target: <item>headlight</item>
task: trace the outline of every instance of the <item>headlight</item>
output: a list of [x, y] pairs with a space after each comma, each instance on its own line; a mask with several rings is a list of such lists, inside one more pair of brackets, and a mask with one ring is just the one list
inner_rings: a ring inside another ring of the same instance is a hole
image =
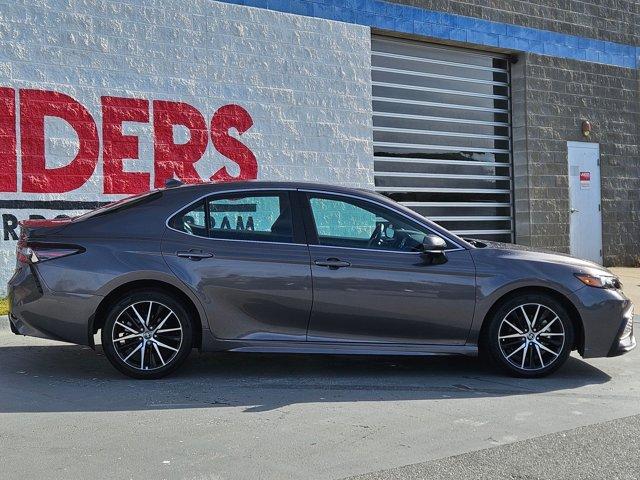
[[599, 288], [612, 289], [618, 289], [622, 288], [622, 284], [618, 278], [614, 276], [603, 274], [599, 275], [581, 274], [575, 274], [576, 278], [577, 278], [583, 283], [588, 286]]

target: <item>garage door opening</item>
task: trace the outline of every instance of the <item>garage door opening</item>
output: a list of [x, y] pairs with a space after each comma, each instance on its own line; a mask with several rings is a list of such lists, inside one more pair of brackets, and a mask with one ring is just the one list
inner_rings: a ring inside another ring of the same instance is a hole
[[378, 36], [372, 37], [372, 70], [374, 165], [376, 190], [413, 209], [461, 236], [513, 242], [512, 174], [509, 61], [505, 56]]

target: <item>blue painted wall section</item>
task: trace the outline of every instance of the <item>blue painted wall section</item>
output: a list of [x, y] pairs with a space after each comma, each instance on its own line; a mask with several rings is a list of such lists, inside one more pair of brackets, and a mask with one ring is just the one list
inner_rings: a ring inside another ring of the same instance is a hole
[[637, 68], [640, 64], [640, 47], [609, 42], [537, 29], [495, 22], [452, 14], [438, 12], [377, 0], [220, 0], [225, 2], [320, 18], [346, 22], [403, 33], [486, 46], [610, 65], [628, 68]]

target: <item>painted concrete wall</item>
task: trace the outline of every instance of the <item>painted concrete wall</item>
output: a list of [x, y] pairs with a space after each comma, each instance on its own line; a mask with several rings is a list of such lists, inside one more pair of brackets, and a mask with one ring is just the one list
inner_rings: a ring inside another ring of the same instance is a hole
[[157, 186], [172, 176], [190, 181], [246, 178], [324, 181], [358, 187], [373, 186], [373, 169], [370, 85], [370, 29], [366, 27], [204, 0], [140, 1], [124, 3], [107, 0], [88, 0], [80, 2], [49, 2], [47, 8], [36, 1], [0, 1], [0, 214], [3, 220], [0, 235], [0, 294], [4, 292], [15, 262], [16, 222], [32, 215], [51, 217], [62, 214], [72, 215], [89, 207]]

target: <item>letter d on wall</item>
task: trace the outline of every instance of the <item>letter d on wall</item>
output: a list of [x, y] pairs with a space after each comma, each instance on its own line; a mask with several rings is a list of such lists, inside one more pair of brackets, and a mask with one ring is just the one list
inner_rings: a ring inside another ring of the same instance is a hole
[[[98, 133], [94, 119], [84, 106], [69, 96], [57, 92], [40, 90], [22, 89], [20, 93], [20, 115], [22, 166], [22, 191], [33, 193], [59, 193], [71, 191], [80, 187], [90, 178], [96, 167], [99, 151]], [[57, 168], [46, 169], [45, 153], [44, 120], [47, 115], [65, 120], [76, 131], [79, 141], [78, 151], [74, 159], [67, 165]]]

